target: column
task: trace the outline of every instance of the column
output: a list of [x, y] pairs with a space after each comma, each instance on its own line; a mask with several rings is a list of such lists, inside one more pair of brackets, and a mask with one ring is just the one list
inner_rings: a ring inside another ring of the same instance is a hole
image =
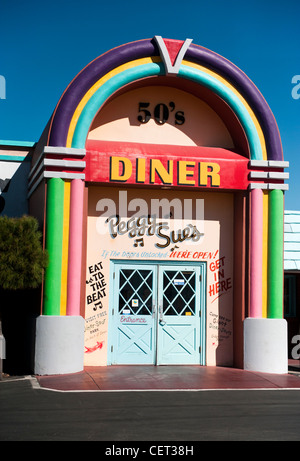
[[84, 361], [84, 319], [79, 315], [80, 307], [81, 259], [82, 235], [83, 185], [82, 180], [76, 180], [71, 184], [70, 211], [70, 226], [68, 268], [68, 284], [67, 315], [61, 315], [61, 309], [63, 246], [64, 209], [68, 209], [64, 205], [64, 181], [59, 178], [51, 178], [47, 184], [47, 198], [46, 247], [49, 253], [49, 264], [45, 276], [43, 314], [37, 318], [36, 325], [35, 374], [46, 375], [74, 373], [82, 370]]
[[275, 189], [270, 191], [269, 198], [269, 252], [268, 275], [268, 307], [267, 312], [268, 318], [279, 319], [283, 319], [283, 250], [284, 228], [284, 194], [282, 190]]
[[[284, 374], [288, 372], [287, 339], [287, 325], [286, 321], [283, 317], [283, 237], [284, 233], [283, 224], [283, 191], [274, 187], [269, 192], [268, 223], [268, 258], [267, 265], [268, 269], [267, 282], [267, 318], [253, 318], [249, 317], [244, 320], [244, 369], [259, 372]], [[253, 296], [253, 292], [255, 285], [252, 281], [252, 284], [250, 289]], [[254, 261], [253, 271], [255, 266]]]
[[62, 262], [62, 249], [63, 229], [64, 197], [64, 183], [62, 179], [58, 178], [52, 178], [47, 181], [46, 224], [46, 249], [49, 255], [49, 264], [45, 271], [44, 294], [43, 315], [60, 315], [61, 278]]
[[70, 222], [69, 245], [68, 273], [67, 292], [67, 315], [72, 316], [80, 316], [80, 303], [81, 281], [82, 248], [82, 236], [83, 216], [84, 182], [80, 179], [74, 179], [71, 183], [70, 212]]
[[262, 269], [263, 263], [262, 259], [263, 255], [263, 192], [260, 188], [251, 190], [250, 201], [251, 212], [250, 235], [251, 240], [250, 249], [250, 298], [249, 317], [254, 318], [262, 318]]

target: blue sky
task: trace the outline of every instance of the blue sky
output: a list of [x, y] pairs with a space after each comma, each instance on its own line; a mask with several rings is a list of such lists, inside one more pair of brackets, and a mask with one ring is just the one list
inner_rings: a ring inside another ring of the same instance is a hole
[[204, 46], [220, 54], [241, 68], [256, 85], [272, 109], [279, 126], [285, 157], [290, 163], [290, 189], [286, 194], [286, 209], [300, 210], [300, 181], [298, 177], [300, 170], [300, 99], [292, 98], [292, 77], [300, 74], [300, 0], [283, 1], [279, 0], [255, 0], [241, 1], [201, 0], [185, 2], [181, 0], [144, 1], [62, 0], [41, 1], [33, 0], [0, 0], [1, 27], [0, 32], [0, 75], [4, 77], [6, 85], [6, 99], [0, 99], [0, 139], [33, 142], [38, 140], [56, 105], [65, 88], [83, 67], [102, 53], [121, 44], [158, 35], [168, 38], [179, 39], [192, 38], [194, 43]]

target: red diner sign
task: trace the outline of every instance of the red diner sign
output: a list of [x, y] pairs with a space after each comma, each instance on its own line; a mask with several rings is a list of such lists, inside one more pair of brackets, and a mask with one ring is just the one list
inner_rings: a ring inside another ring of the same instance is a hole
[[203, 188], [241, 190], [248, 187], [248, 159], [225, 149], [188, 146], [179, 146], [93, 141], [88, 141], [87, 146], [85, 179], [92, 182], [116, 184], [144, 185]]

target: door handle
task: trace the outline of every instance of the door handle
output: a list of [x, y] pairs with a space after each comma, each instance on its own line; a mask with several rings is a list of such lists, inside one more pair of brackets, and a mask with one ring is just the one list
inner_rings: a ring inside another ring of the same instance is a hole
[[156, 305], [157, 304], [153, 303], [152, 308], [152, 316], [154, 319], [156, 312]]
[[164, 321], [163, 314], [163, 308], [161, 303], [160, 302], [159, 311], [159, 322], [161, 326], [163, 326], [167, 323]]

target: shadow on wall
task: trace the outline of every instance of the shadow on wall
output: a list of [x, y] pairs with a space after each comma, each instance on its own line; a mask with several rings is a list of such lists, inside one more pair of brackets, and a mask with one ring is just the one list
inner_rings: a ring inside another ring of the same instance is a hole
[[30, 162], [26, 159], [20, 164], [13, 162], [0, 162], [1, 169], [0, 176], [0, 215], [5, 215], [9, 217], [20, 217], [23, 215], [28, 213], [28, 202], [27, 198], [28, 190], [28, 176], [30, 169]]

